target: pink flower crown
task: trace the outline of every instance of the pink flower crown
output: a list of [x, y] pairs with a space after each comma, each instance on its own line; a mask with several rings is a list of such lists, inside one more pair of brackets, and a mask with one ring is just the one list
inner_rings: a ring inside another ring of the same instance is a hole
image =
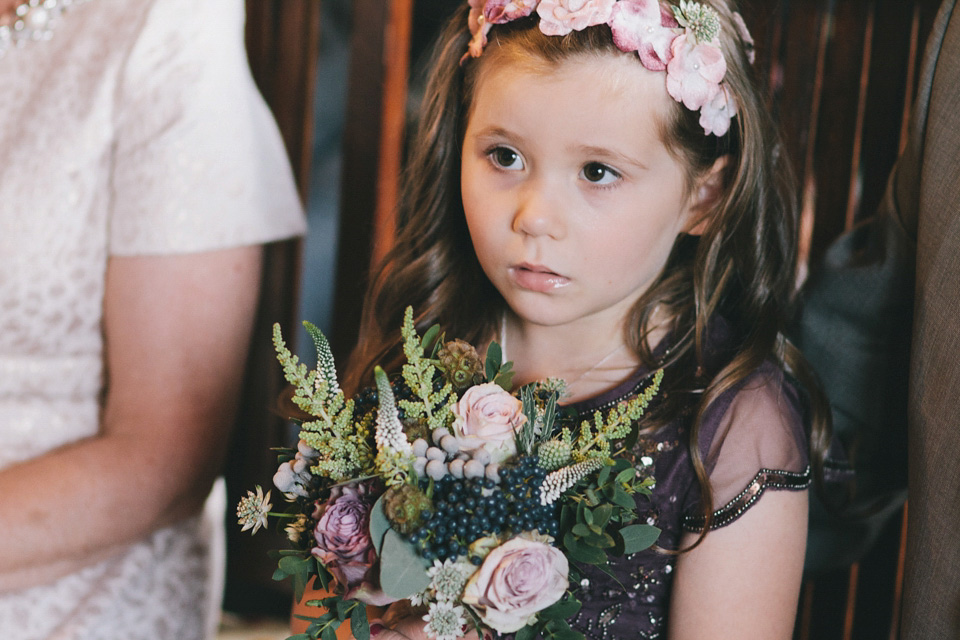
[[[494, 24], [502, 24], [537, 13], [542, 34], [560, 36], [595, 25], [606, 24], [610, 27], [615, 45], [624, 52], [637, 52], [644, 67], [651, 71], [667, 71], [666, 87], [671, 97], [691, 110], [700, 110], [700, 124], [707, 135], [722, 136], [728, 132], [731, 120], [737, 113], [736, 100], [722, 81], [726, 73], [726, 62], [719, 45], [720, 19], [715, 10], [698, 2], [679, 0], [679, 6], [656, 0], [470, 0], [469, 29], [473, 35], [466, 57], [479, 57], [487, 43], [487, 34]], [[740, 15], [735, 13], [736, 26], [753, 63], [753, 41]]]

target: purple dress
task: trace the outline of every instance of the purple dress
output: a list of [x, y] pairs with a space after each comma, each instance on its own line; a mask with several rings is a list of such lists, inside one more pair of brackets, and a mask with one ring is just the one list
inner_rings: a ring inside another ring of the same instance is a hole
[[[801, 406], [796, 391], [777, 367], [765, 363], [739, 385], [722, 395], [705, 415], [700, 434], [700, 451], [714, 491], [712, 530], [732, 523], [769, 490], [806, 490], [810, 484], [807, 440], [801, 417]], [[593, 567], [581, 567], [584, 577], [576, 594], [584, 606], [569, 624], [590, 639], [643, 639], [666, 638], [672, 579], [677, 556], [651, 549], [611, 560], [609, 569], [614, 578]], [[652, 473], [656, 483], [651, 496], [637, 496], [640, 519], [663, 530], [656, 545], [664, 549], [678, 550], [683, 532], [701, 532], [704, 522], [700, 490], [683, 435], [693, 418], [684, 415], [651, 435], [641, 437], [632, 452], [638, 461]], [[648, 383], [649, 371], [641, 370], [615, 389], [596, 397], [570, 406], [582, 419], [643, 391]]]

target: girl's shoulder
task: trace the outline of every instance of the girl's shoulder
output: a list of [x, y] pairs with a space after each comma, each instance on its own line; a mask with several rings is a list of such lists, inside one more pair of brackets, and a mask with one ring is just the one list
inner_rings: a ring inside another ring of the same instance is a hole
[[[723, 394], [705, 411], [698, 438], [699, 455], [710, 480], [714, 512], [710, 528], [717, 528], [730, 523], [740, 516], [768, 490], [804, 490], [811, 484], [808, 437], [802, 399], [796, 386], [778, 365], [768, 360], [738, 384]], [[704, 525], [702, 507], [685, 517], [684, 528], [695, 531]]]

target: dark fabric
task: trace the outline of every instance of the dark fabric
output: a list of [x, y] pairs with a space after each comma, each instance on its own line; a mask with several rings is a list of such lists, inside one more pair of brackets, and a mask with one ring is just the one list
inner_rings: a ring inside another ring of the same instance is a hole
[[[583, 568], [584, 580], [576, 594], [583, 604], [581, 611], [569, 622], [591, 640], [665, 638], [675, 556], [651, 549], [611, 561], [610, 575], [591, 567]], [[701, 515], [700, 490], [685, 442], [690, 416], [683, 416], [651, 435], [640, 438], [631, 453], [638, 467], [653, 475], [656, 484], [650, 497], [637, 496], [639, 519], [662, 529], [657, 545], [665, 549], [677, 550], [687, 522]], [[710, 409], [701, 427], [700, 450], [705, 459], [717, 446], [716, 438], [723, 438], [724, 418], [739, 393], [751, 387], [773, 385], [777, 391], [780, 410], [789, 418], [788, 423], [802, 429], [799, 399], [780, 371], [771, 364], [765, 364], [742, 384], [723, 395]], [[799, 468], [785, 470], [795, 483], [790, 486], [778, 486], [757, 468], [744, 469], [742, 489], [751, 490], [759, 496], [766, 490], [803, 488], [810, 483], [804, 433], [779, 440], [787, 448], [801, 447], [798, 451], [790, 451]], [[571, 406], [575, 420], [591, 418], [595, 410], [609, 407], [642, 391], [648, 383], [647, 371], [641, 370], [630, 380], [603, 396]], [[719, 509], [717, 521], [724, 526], [728, 525], [753, 504], [741, 501], [735, 510]]]
[[[880, 214], [838, 239], [827, 251], [823, 265], [813, 271], [803, 290], [803, 307], [791, 337], [818, 373], [831, 403], [835, 434], [844, 446], [856, 471], [855, 497], [840, 513], [836, 504], [829, 509], [816, 493], [812, 494], [806, 571], [815, 572], [841, 567], [856, 561], [870, 548], [884, 525], [905, 501], [907, 484], [907, 394], [915, 260], [913, 243], [893, 214], [891, 186]], [[846, 498], [844, 493], [833, 496], [835, 503]]]

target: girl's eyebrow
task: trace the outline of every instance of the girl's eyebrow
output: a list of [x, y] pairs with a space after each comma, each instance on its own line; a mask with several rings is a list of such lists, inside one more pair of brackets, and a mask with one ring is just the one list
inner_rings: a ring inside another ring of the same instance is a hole
[[648, 165], [641, 161], [637, 158], [606, 147], [595, 146], [591, 145], [580, 145], [575, 148], [577, 152], [587, 156], [596, 157], [602, 160], [610, 159], [616, 162], [630, 165], [645, 170], [649, 168]]
[[509, 131], [499, 126], [492, 125], [482, 129], [475, 134], [475, 138], [479, 139], [502, 138], [515, 138], [516, 136]]

